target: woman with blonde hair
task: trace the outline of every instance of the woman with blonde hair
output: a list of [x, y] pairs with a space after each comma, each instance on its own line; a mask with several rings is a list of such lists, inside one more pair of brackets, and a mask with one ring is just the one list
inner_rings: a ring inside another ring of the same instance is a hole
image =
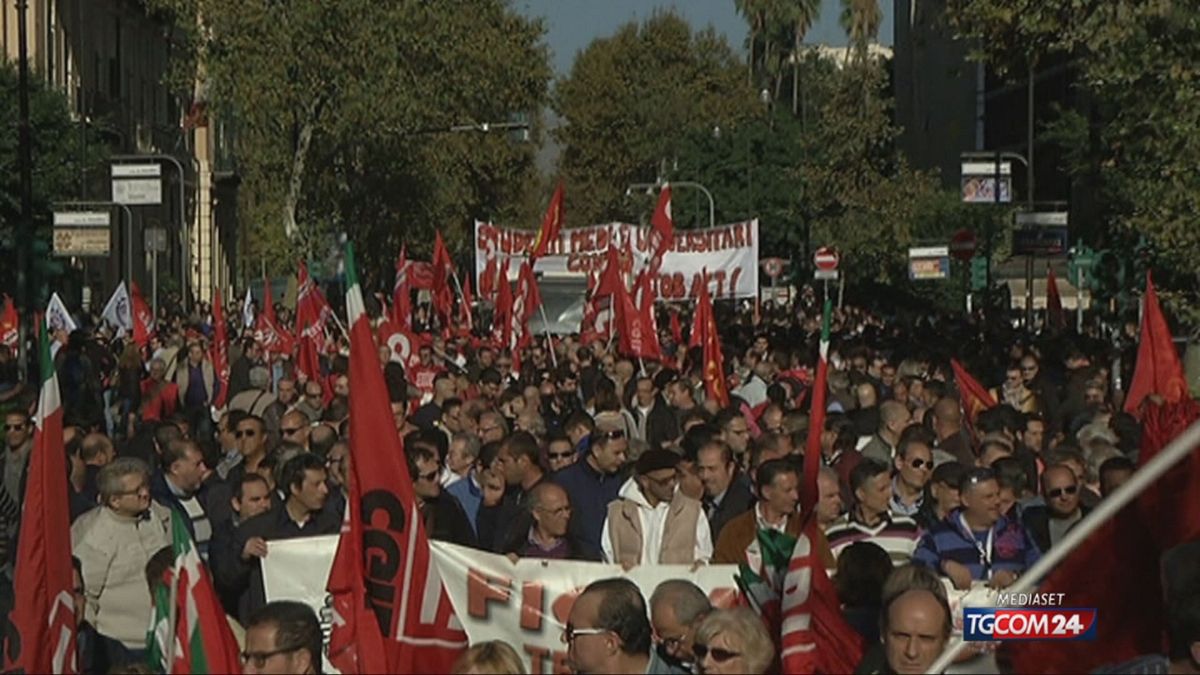
[[693, 649], [700, 674], [738, 673], [751, 674], [765, 674], [775, 658], [775, 646], [760, 618], [753, 610], [743, 607], [714, 611], [705, 618], [697, 630]]
[[527, 671], [521, 658], [513, 648], [506, 643], [498, 641], [488, 641], [475, 644], [465, 651], [454, 664], [451, 672], [457, 675], [525, 675]]

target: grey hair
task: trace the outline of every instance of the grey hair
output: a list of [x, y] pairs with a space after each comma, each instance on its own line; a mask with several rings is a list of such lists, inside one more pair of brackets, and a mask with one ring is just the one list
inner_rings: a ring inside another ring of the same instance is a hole
[[714, 609], [704, 591], [692, 582], [682, 579], [670, 579], [659, 584], [653, 592], [650, 599], [651, 614], [663, 602], [673, 607], [676, 618], [681, 624], [689, 626], [702, 619]]
[[270, 373], [265, 367], [255, 367], [250, 369], [248, 376], [248, 380], [251, 387], [264, 390], [268, 388], [270, 381]]
[[695, 639], [697, 643], [708, 644], [717, 634], [725, 634], [734, 651], [740, 651], [747, 673], [764, 673], [773, 661], [775, 654], [775, 646], [758, 614], [745, 606], [714, 611], [704, 619], [697, 630]]
[[466, 454], [474, 459], [479, 457], [481, 445], [479, 438], [476, 434], [466, 433], [456, 433], [452, 439], [452, 443], [456, 442], [461, 443]]
[[124, 477], [131, 475], [139, 475], [148, 481], [150, 474], [149, 466], [143, 461], [135, 457], [119, 457], [101, 469], [97, 476], [97, 486], [102, 502], [106, 504], [112, 498], [120, 495], [125, 489], [123, 482]]

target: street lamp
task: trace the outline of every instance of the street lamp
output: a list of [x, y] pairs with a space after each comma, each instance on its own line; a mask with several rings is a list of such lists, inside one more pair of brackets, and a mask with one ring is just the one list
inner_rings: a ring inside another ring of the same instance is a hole
[[[709, 206], [709, 214], [710, 228], [715, 226], [715, 204], [714, 199], [710, 190], [700, 183], [688, 181], [669, 181], [670, 186], [674, 187], [691, 188], [699, 190], [706, 196]], [[625, 192], [626, 196], [631, 195], [633, 191], [644, 191], [648, 195], [652, 195], [655, 190], [660, 190], [667, 182], [660, 177], [653, 183], [637, 183], [631, 184], [627, 187]]]

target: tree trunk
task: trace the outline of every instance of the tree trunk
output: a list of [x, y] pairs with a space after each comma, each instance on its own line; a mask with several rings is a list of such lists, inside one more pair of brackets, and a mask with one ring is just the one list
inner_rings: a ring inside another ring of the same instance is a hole
[[799, 92], [798, 88], [799, 78], [798, 73], [799, 69], [800, 51], [801, 36], [798, 24], [794, 33], [794, 43], [792, 53], [792, 109], [793, 117], [798, 116], [799, 106]]
[[314, 130], [317, 104], [313, 103], [309, 108], [301, 125], [292, 159], [292, 164], [287, 192], [285, 198], [283, 211], [285, 232], [288, 239], [294, 241], [298, 234], [296, 215], [307, 157]]

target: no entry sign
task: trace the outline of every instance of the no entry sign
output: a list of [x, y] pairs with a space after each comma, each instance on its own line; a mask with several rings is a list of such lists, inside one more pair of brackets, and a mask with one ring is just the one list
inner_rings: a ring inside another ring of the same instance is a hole
[[813, 263], [817, 270], [828, 271], [837, 270], [840, 261], [840, 257], [836, 249], [826, 246], [816, 250], [813, 257]]

